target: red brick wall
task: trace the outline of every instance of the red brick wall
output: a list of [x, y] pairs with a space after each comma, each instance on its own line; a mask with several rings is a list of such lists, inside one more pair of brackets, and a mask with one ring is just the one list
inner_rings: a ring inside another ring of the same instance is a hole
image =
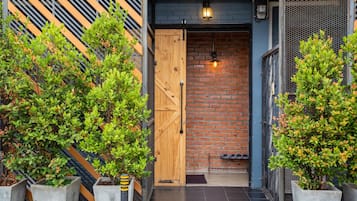
[[248, 167], [248, 161], [229, 161], [220, 159], [219, 156], [225, 153], [232, 154], [236, 153], [249, 154], [249, 54], [250, 40], [249, 33], [243, 32], [225, 33], [223, 32], [214, 34], [215, 42], [215, 47], [220, 61], [217, 68], [212, 67], [210, 52], [212, 48], [212, 43], [213, 33], [189, 33], [187, 41], [187, 104], [186, 108], [187, 114], [187, 138], [186, 167], [187, 171], [207, 171], [209, 164], [211, 168], [219, 170], [244, 169]]

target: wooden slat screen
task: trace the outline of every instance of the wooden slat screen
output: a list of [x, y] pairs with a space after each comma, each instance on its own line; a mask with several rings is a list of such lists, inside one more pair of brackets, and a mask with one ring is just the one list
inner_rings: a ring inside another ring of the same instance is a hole
[[[20, 22], [12, 22], [11, 27], [16, 30], [21, 30], [18, 28], [26, 24], [26, 30], [31, 36], [36, 37], [41, 33], [41, 29], [45, 24], [47, 22], [51, 22], [59, 26], [63, 24], [64, 28], [62, 31], [63, 35], [85, 56], [89, 56], [86, 53], [87, 47], [81, 39], [84, 29], [88, 29], [99, 13], [106, 12], [110, 4], [110, 0], [27, 0], [8, 0], [7, 4], [8, 6], [9, 14], [16, 15], [19, 17]], [[125, 23], [126, 35], [129, 39], [135, 39], [137, 42], [134, 47], [136, 54], [141, 55], [143, 54], [142, 41], [142, 23], [141, 0], [116, 0], [123, 9], [127, 11], [127, 18]], [[91, 164], [86, 161], [84, 156], [73, 147], [71, 147], [68, 151], [72, 158], [94, 178], [98, 178], [99, 174], [94, 169]], [[90, 190], [83, 185], [82, 184], [80, 190], [82, 196], [89, 201], [93, 201], [94, 198]], [[140, 71], [141, 67], [139, 66], [132, 72], [141, 80], [142, 74]], [[135, 182], [135, 189], [140, 195], [142, 192], [140, 182]], [[31, 195], [28, 191], [29, 199], [31, 199]], [[79, 68], [86, 68], [82, 66]]]

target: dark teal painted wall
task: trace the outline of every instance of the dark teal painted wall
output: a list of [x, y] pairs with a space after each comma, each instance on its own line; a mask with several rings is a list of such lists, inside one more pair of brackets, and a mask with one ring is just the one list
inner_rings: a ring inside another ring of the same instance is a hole
[[252, 20], [252, 55], [251, 62], [252, 60], [251, 71], [251, 148], [251, 165], [250, 186], [253, 188], [261, 188], [263, 184], [263, 169], [262, 165], [263, 161], [262, 154], [262, 55], [268, 50], [269, 44], [269, 25], [268, 20], [258, 21]]
[[263, 173], [262, 160], [262, 79], [261, 75], [262, 69], [262, 55], [268, 50], [269, 36], [269, 25], [268, 20], [258, 21], [254, 21], [254, 9], [250, 0], [242, 0], [235, 3], [230, 2], [216, 3], [210, 3], [214, 11], [214, 18], [208, 22], [201, 19], [201, 13], [202, 3], [157, 3], [155, 7], [155, 23], [163, 25], [172, 24], [180, 24], [182, 19], [186, 19], [187, 24], [251, 24], [251, 36], [251, 74], [250, 78], [251, 82], [251, 109], [250, 120], [251, 128], [250, 133], [251, 139], [250, 143], [251, 149], [250, 186], [253, 188], [261, 188], [263, 184], [262, 171]]
[[202, 3], [157, 3], [155, 7], [156, 18], [155, 20], [156, 24], [180, 24], [182, 19], [186, 19], [187, 23], [188, 24], [244, 24], [251, 23], [251, 4], [250, 0], [241, 0], [240, 2], [234, 3], [230, 2], [226, 3], [221, 3], [215, 2], [210, 4], [214, 12], [214, 16], [211, 20], [207, 21], [202, 20], [201, 15]]

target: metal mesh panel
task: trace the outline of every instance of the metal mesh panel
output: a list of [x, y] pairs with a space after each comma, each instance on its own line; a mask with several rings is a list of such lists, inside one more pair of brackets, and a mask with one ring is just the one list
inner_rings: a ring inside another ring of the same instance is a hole
[[357, 0], [354, 0], [354, 15], [356, 21], [357, 18]]
[[279, 50], [276, 48], [266, 53], [263, 57], [262, 68], [263, 72], [262, 81], [262, 109], [263, 131], [263, 152], [264, 173], [264, 185], [274, 199], [274, 201], [278, 200], [278, 176], [277, 171], [271, 171], [268, 167], [269, 157], [275, 154], [275, 150], [272, 144], [272, 125], [276, 123], [273, 117], [278, 115], [279, 110], [274, 101], [274, 100], [279, 92], [279, 80], [278, 76], [279, 60]]
[[295, 66], [294, 58], [299, 55], [299, 41], [305, 40], [314, 33], [318, 33], [320, 30], [324, 30], [327, 34], [333, 38], [333, 47], [336, 51], [342, 43], [342, 37], [347, 34], [348, 18], [348, 0], [281, 0], [283, 4], [284, 13], [282, 21], [285, 22], [285, 26], [282, 27], [283, 31], [281, 32], [283, 53], [284, 60], [283, 61], [283, 68], [284, 84], [283, 89], [288, 92], [295, 92], [296, 87], [291, 81], [290, 79], [296, 71], [294, 66]]

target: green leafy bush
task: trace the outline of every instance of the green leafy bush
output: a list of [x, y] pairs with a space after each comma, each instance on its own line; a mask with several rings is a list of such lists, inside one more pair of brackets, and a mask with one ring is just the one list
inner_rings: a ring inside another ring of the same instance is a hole
[[67, 165], [68, 159], [62, 151], [81, 138], [80, 131], [82, 124], [83, 98], [90, 88], [78, 67], [83, 58], [65, 38], [61, 33], [60, 29], [51, 24], [46, 24], [41, 35], [33, 39], [26, 34], [17, 33], [7, 30], [6, 35], [8, 51], [2, 51], [1, 72], [7, 74], [1, 85], [1, 89], [15, 98], [1, 107], [1, 112], [7, 114], [12, 129], [7, 134], [13, 134], [12, 138], [17, 140], [18, 144], [13, 142], [15, 148], [13, 152], [8, 153], [5, 157], [6, 166], [13, 171], [19, 171], [38, 181], [43, 179], [46, 184], [57, 186], [67, 184], [65, 177], [74, 173], [74, 169]]
[[[93, 153], [103, 158], [103, 162], [98, 158], [93, 158], [93, 165], [102, 175], [110, 177], [113, 183], [118, 184], [120, 175], [127, 174], [140, 178], [148, 173], [144, 170], [149, 159], [150, 150], [147, 144], [147, 138], [150, 130], [139, 127], [141, 123], [147, 121], [150, 113], [146, 108], [147, 96], [141, 96], [141, 85], [138, 79], [133, 75], [134, 65], [130, 58], [133, 52], [132, 48], [133, 42], [129, 41], [125, 36], [124, 23], [125, 15], [123, 15], [118, 5], [114, 6], [112, 5], [108, 13], [102, 13], [100, 17], [96, 19], [90, 28], [84, 32], [83, 40], [90, 46], [89, 50], [90, 60], [87, 66], [87, 75], [91, 77], [96, 86], [92, 88], [86, 97], [86, 103], [89, 109], [85, 114], [85, 129], [82, 131], [83, 139], [80, 144], [80, 148], [88, 152]], [[101, 62], [97, 61], [101, 58]]]
[[346, 65], [351, 67], [351, 73], [353, 77], [350, 87], [350, 98], [352, 105], [349, 111], [351, 120], [350, 125], [351, 123], [350, 143], [353, 148], [354, 146], [354, 150], [352, 153], [352, 157], [348, 159], [347, 164], [347, 168], [345, 176], [342, 181], [348, 183], [355, 183], [357, 186], [357, 106], [356, 102], [357, 98], [357, 31], [344, 39], [344, 44], [341, 49], [345, 52], [344, 56]]
[[291, 79], [296, 85], [296, 93], [295, 100], [289, 100], [288, 94], [280, 94], [277, 103], [282, 112], [278, 119], [278, 126], [274, 126], [274, 131], [273, 142], [279, 154], [271, 157], [269, 165], [272, 169], [280, 167], [285, 167], [291, 169], [295, 175], [299, 176], [299, 185], [305, 189], [324, 189], [329, 182], [336, 177], [342, 179], [348, 165], [346, 164], [355, 156], [356, 148], [356, 103], [357, 98], [352, 98], [347, 86], [342, 84], [343, 78], [343, 69], [347, 62], [343, 48], [336, 54], [332, 48], [332, 39], [326, 36], [321, 30], [320, 34], [315, 34], [307, 40], [300, 43], [300, 50], [302, 57], [295, 59], [297, 72]]
[[9, 113], [10, 109], [8, 107], [15, 98], [11, 86], [11, 79], [8, 79], [15, 75], [10, 66], [8, 65], [13, 57], [13, 48], [10, 41], [7, 39], [6, 35], [8, 31], [7, 23], [9, 22], [10, 18], [4, 19], [2, 17], [2, 5], [0, 2], [0, 67], [0, 125], [0, 141], [1, 145], [0, 160], [0, 164], [2, 172], [0, 172], [0, 186], [7, 186], [11, 185], [16, 182], [13, 174], [5, 168], [3, 170], [4, 164], [4, 154], [13, 151], [13, 144], [18, 144], [19, 142], [14, 136], [13, 130], [9, 121]]

